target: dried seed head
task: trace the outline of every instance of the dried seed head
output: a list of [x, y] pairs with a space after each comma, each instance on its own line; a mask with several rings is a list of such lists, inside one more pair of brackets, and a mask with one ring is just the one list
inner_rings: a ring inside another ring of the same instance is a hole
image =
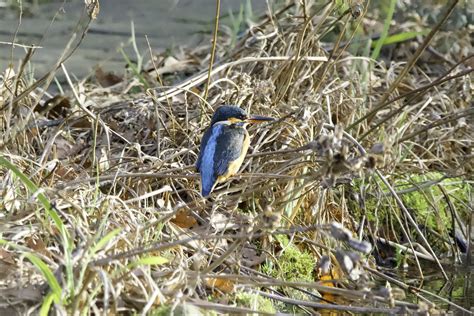
[[342, 224], [336, 222], [332, 222], [330, 226], [330, 232], [331, 236], [337, 240], [344, 241], [349, 241], [352, 237], [352, 233], [347, 229], [342, 226]]
[[370, 253], [372, 249], [372, 245], [369, 242], [365, 241], [360, 241], [352, 238], [348, 240], [348, 245], [355, 250], [356, 250], [365, 254], [369, 254]]
[[281, 213], [277, 211], [275, 211], [271, 205], [267, 205], [264, 210], [260, 217], [261, 228], [266, 231], [274, 232], [280, 225], [281, 219]]
[[383, 155], [385, 151], [384, 144], [382, 143], [374, 143], [370, 150], [370, 153], [376, 154], [380, 154]]
[[318, 263], [318, 272], [322, 275], [324, 275], [329, 274], [331, 266], [331, 261], [328, 255], [323, 255], [320, 259]]
[[354, 19], [356, 19], [360, 17], [364, 9], [362, 3], [356, 3], [351, 6], [351, 14]]
[[359, 264], [360, 258], [357, 254], [352, 252], [348, 252], [338, 249], [335, 255], [338, 262], [344, 272], [348, 275], [351, 280], [358, 280], [363, 273], [361, 269]]

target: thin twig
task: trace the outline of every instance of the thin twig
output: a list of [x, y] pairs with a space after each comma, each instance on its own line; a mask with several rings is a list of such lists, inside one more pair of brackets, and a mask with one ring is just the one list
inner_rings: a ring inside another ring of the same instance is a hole
[[[207, 77], [206, 73], [201, 73], [168, 90], [157, 94], [156, 97], [156, 101], [158, 102], [166, 100], [168, 98], [175, 96], [184, 91], [189, 90], [194, 87], [206, 81]], [[212, 71], [211, 76], [216, 74], [229, 68], [246, 63], [257, 62], [288, 61], [293, 59], [295, 57], [287, 56], [271, 56], [269, 57], [246, 57], [230, 62], [224, 64], [214, 68]], [[328, 58], [324, 57], [310, 56], [306, 56], [300, 59], [304, 61], [315, 62], [326, 62]]]
[[220, 12], [221, 2], [220, 0], [216, 0], [216, 11], [215, 18], [214, 31], [211, 50], [211, 54], [209, 64], [207, 80], [207, 83], [205, 88], [204, 99], [207, 100], [208, 93], [211, 80], [212, 68], [214, 63], [215, 55], [217, 44], [217, 39], [219, 24]]
[[[405, 290], [412, 292], [416, 296], [428, 302], [430, 302], [425, 297], [421, 296], [418, 292], [433, 296], [442, 301], [472, 316], [474, 313], [448, 300], [428, 291], [408, 285], [383, 273], [375, 269], [371, 268], [367, 266], [364, 266], [364, 269], [398, 286]], [[430, 303], [434, 305], [431, 301]]]
[[[237, 239], [245, 240], [249, 238], [249, 234], [245, 232], [246, 233], [234, 234], [212, 235], [197, 235], [176, 240], [162, 241], [153, 244], [147, 247], [143, 247], [115, 254], [105, 258], [96, 260], [90, 263], [91, 266], [100, 266], [107, 265], [113, 261], [125, 259], [135, 256], [151, 252], [160, 251], [181, 245], [185, 245], [191, 242], [201, 240]], [[317, 224], [306, 227], [296, 227], [284, 230], [277, 230], [273, 232], [261, 232], [252, 234], [251, 238], [256, 239], [270, 235], [290, 235], [299, 232], [315, 231], [322, 228], [324, 226]]]
[[398, 86], [405, 76], [407, 75], [421, 55], [422, 53], [429, 45], [434, 36], [445, 22], [451, 14], [457, 4], [459, 0], [453, 0], [453, 1], [442, 18], [426, 37], [422, 44], [416, 50], [411, 59], [407, 62], [405, 66], [401, 72], [390, 86], [385, 92], [377, 103], [370, 112], [362, 118], [353, 123], [348, 129], [349, 130], [360, 123], [365, 120], [371, 121], [375, 114], [386, 106], [386, 102], [392, 93]]
[[338, 305], [323, 303], [319, 303], [289, 298], [278, 295], [260, 291], [256, 291], [259, 295], [286, 303], [298, 306], [304, 306], [311, 307], [319, 309], [331, 310], [352, 312], [361, 313], [381, 313], [394, 314], [402, 312], [407, 312], [400, 308], [389, 308], [371, 307], [367, 307], [347, 305]]

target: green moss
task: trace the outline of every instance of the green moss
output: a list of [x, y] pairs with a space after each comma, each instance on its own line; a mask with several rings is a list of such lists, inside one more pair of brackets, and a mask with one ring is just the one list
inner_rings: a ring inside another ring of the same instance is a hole
[[171, 311], [172, 311], [172, 307], [170, 306], [161, 306], [157, 308], [153, 310], [152, 310], [150, 314], [153, 316], [161, 316], [170, 315]]
[[252, 294], [243, 292], [236, 293], [236, 303], [242, 306], [261, 312], [270, 313], [274, 314], [276, 311], [273, 305], [271, 300], [256, 294]]
[[312, 255], [308, 252], [299, 250], [295, 245], [289, 244], [288, 237], [284, 236], [278, 236], [277, 239], [281, 244], [284, 250], [283, 251], [278, 259], [278, 264], [276, 265], [270, 262], [263, 265], [261, 271], [276, 278], [280, 278], [289, 281], [313, 281], [313, 270], [316, 263]]
[[[428, 187], [408, 193], [400, 194], [405, 206], [408, 208], [415, 217], [418, 223], [432, 229], [439, 231], [444, 231], [451, 228], [451, 215], [448, 203], [442, 191], [436, 183]], [[392, 211], [399, 208], [389, 194], [384, 199], [369, 196], [365, 196], [365, 210], [360, 210], [354, 202], [351, 206], [353, 213], [356, 217], [366, 215], [368, 220], [381, 222], [385, 221]], [[471, 189], [470, 185], [464, 183], [457, 178], [445, 179], [440, 183], [446, 192], [451, 202], [463, 218], [462, 210], [467, 209], [462, 205], [467, 203]], [[421, 175], [410, 175], [394, 179], [392, 179], [392, 184], [396, 191], [403, 193], [404, 190], [415, 188], [417, 184], [422, 184], [426, 182], [438, 180], [443, 177], [442, 173], [432, 172]], [[360, 185], [366, 185], [366, 192], [382, 189], [384, 193], [388, 193], [384, 185], [377, 179], [372, 178], [368, 183], [361, 182], [359, 183], [355, 182], [354, 191], [358, 192]]]
[[[267, 262], [261, 266], [261, 271], [264, 273], [277, 279], [282, 279], [286, 281], [303, 282], [310, 282], [314, 281], [313, 272], [316, 262], [311, 253], [301, 250], [293, 244], [291, 244], [286, 236], [277, 236], [276, 238], [283, 249], [276, 262], [270, 261]], [[303, 312], [298, 306], [284, 304], [278, 302], [273, 305], [278, 311], [294, 314], [300, 314]], [[289, 297], [302, 300], [307, 300], [311, 299], [308, 295], [300, 291], [290, 288], [285, 287], [280, 289]]]
[[[463, 221], [467, 220], [468, 215], [466, 211], [472, 187], [460, 178], [443, 179], [444, 174], [437, 172], [431, 172], [423, 174], [408, 174], [401, 176], [394, 176], [390, 177], [391, 184], [398, 193], [404, 204], [436, 251], [443, 253], [448, 250], [452, 224], [451, 204]], [[360, 208], [357, 200], [350, 201], [349, 208], [356, 221], [365, 215], [369, 223], [378, 228], [378, 233], [390, 237], [390, 232], [400, 231], [397, 216], [403, 221], [403, 213], [386, 187], [376, 176], [364, 179], [356, 180], [350, 190], [357, 193], [361, 191], [368, 192], [364, 197], [365, 208]], [[409, 235], [416, 238], [417, 234], [412, 231]]]
[[[403, 199], [407, 207], [413, 209], [419, 223], [438, 231], [443, 231], [451, 228], [451, 215], [448, 203], [444, 194], [438, 185], [434, 185], [424, 189], [403, 195]], [[467, 203], [470, 189], [470, 186], [462, 182], [455, 178], [442, 180], [442, 185], [446, 193], [452, 204], [458, 211], [464, 209], [463, 203]], [[439, 173], [429, 173], [425, 175], [419, 175], [413, 176], [405, 180], [403, 179], [398, 182], [401, 186], [411, 187], [418, 183], [440, 179], [443, 175]]]

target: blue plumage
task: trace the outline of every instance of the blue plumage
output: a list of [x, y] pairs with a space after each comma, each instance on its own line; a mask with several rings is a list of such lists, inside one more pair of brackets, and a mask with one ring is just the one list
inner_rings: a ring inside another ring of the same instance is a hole
[[218, 182], [222, 182], [237, 172], [241, 165], [249, 145], [249, 137], [246, 128], [247, 124], [262, 121], [269, 121], [274, 119], [256, 116], [249, 118], [245, 112], [238, 107], [226, 105], [218, 108], [214, 114], [211, 122], [211, 126], [207, 129], [203, 137], [200, 148], [200, 153], [196, 165], [196, 167], [201, 176], [201, 194], [205, 197], [210, 194]]
[[222, 132], [224, 126], [221, 124], [217, 124], [210, 127], [206, 132], [203, 141], [201, 145], [201, 149], [197, 164], [197, 168], [201, 175], [202, 191], [202, 196], [208, 196], [210, 193], [217, 179], [217, 175], [215, 171], [214, 165], [214, 161], [215, 157], [218, 139]]
[[[217, 141], [215, 154], [214, 159], [215, 163], [214, 172], [219, 176], [226, 174], [228, 170], [229, 163], [238, 159], [241, 155], [244, 149], [243, 144], [247, 133], [244, 126], [236, 124], [234, 125], [224, 125], [223, 127], [222, 134], [215, 140]], [[247, 150], [245, 147], [245, 151]]]

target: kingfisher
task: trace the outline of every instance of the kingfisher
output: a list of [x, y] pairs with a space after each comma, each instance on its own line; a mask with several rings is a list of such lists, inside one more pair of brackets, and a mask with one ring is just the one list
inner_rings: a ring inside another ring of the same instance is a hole
[[248, 150], [250, 143], [250, 138], [246, 128], [249, 124], [270, 121], [274, 121], [273, 118], [262, 116], [250, 116], [242, 109], [236, 106], [230, 105], [223, 105], [216, 109], [209, 126], [204, 134], [201, 143], [199, 156], [196, 165], [196, 167], [201, 177], [201, 195], [206, 198], [213, 190], [218, 183], [224, 182], [233, 175], [237, 173], [242, 164]]

